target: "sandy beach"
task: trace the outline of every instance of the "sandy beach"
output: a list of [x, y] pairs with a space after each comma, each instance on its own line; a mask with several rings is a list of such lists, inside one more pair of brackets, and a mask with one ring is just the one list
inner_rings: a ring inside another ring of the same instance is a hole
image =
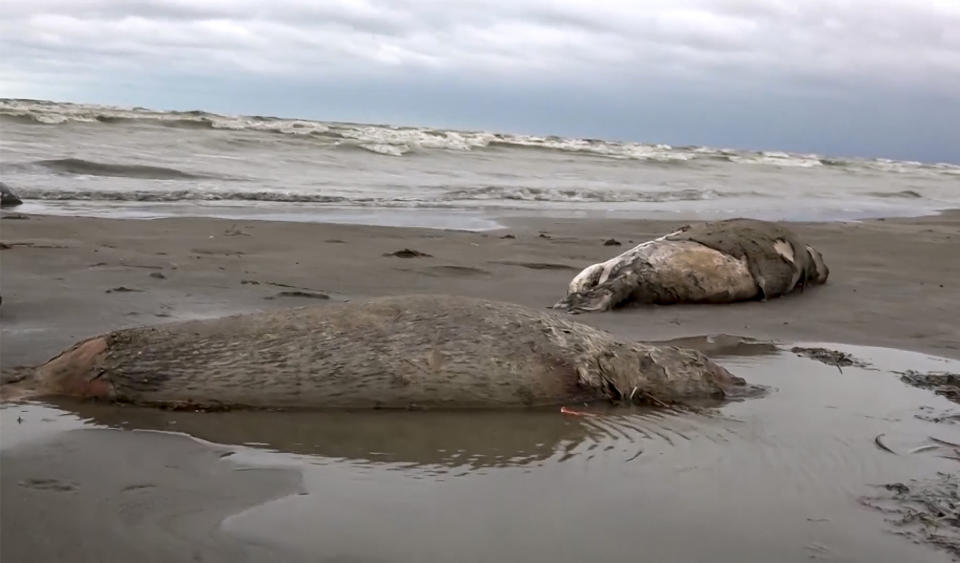
[[[79, 339], [122, 327], [370, 297], [411, 293], [443, 293], [488, 298], [546, 308], [562, 297], [571, 278], [588, 265], [608, 259], [634, 244], [673, 230], [686, 221], [510, 219], [508, 228], [484, 233], [355, 225], [241, 221], [206, 219], [114, 220], [7, 214], [2, 225], [2, 365], [38, 364]], [[960, 359], [960, 212], [952, 211], [936, 216], [841, 223], [791, 224], [793, 229], [822, 252], [832, 272], [827, 285], [778, 299], [729, 305], [682, 305], [623, 309], [611, 313], [581, 315], [578, 319], [628, 339], [654, 341], [696, 335], [724, 333], [767, 340], [812, 340], [893, 347]], [[384, 255], [408, 248], [431, 256], [407, 258]], [[612, 237], [623, 246], [603, 246]]]
[[[483, 491], [535, 491], [551, 514], [570, 508], [546, 488], [553, 483], [608, 534], [644, 526], [650, 553], [693, 561], [699, 552], [679, 537], [740, 505], [742, 524], [715, 525], [705, 537], [717, 561], [741, 561], [744, 554], [793, 560], [948, 561], [950, 555], [887, 533], [883, 518], [855, 502], [871, 485], [949, 470], [957, 463], [941, 457], [927, 434], [957, 440], [956, 425], [926, 421], [915, 415], [949, 410], [949, 401], [866, 368], [841, 370], [782, 352], [766, 342], [833, 342], [888, 369], [953, 369], [960, 352], [960, 211], [935, 216], [789, 225], [822, 252], [832, 272], [828, 284], [782, 298], [726, 305], [647, 306], [581, 315], [576, 319], [633, 340], [656, 341], [725, 334], [764, 342], [729, 349], [696, 338], [685, 341], [728, 361], [731, 370], [783, 392], [734, 406], [715, 419], [641, 413], [595, 425], [543, 413], [525, 417], [439, 418], [317, 418], [264, 413], [167, 413], [100, 405], [9, 405], [1, 411], [3, 561], [196, 560], [440, 561], [455, 552], [472, 561], [489, 560], [471, 530], [497, 528], [506, 543], [488, 557], [579, 561], [593, 553], [614, 561], [627, 557], [626, 544], [601, 534], [571, 550], [562, 520], [541, 520], [535, 526], [559, 552], [490, 523], [483, 514], [511, 513], [504, 522], [534, 522], [542, 513]], [[580, 219], [501, 219], [506, 228], [487, 232], [189, 218], [130, 221], [4, 213], [2, 220], [0, 358], [4, 367], [41, 363], [80, 339], [117, 328], [407, 293], [446, 293], [497, 299], [540, 308], [554, 304], [579, 270], [687, 222]], [[643, 515], [601, 491], [589, 498], [569, 471], [579, 463], [615, 483], [626, 466], [667, 488], [645, 490]], [[640, 465], [591, 461], [602, 448]], [[451, 532], [428, 549], [415, 539], [449, 528]], [[768, 526], [762, 537], [746, 537], [750, 521]], [[864, 383], [883, 376], [883, 384], [866, 393]], [[882, 444], [904, 456], [881, 451], [872, 440], [882, 434]], [[404, 517], [423, 512], [434, 514], [422, 523]], [[116, 432], [139, 428], [187, 433]], [[871, 346], [914, 352], [890, 355]], [[428, 256], [392, 255], [407, 248]], [[461, 505], [477, 507], [472, 516], [460, 514]], [[765, 492], [748, 502], [746, 492]]]

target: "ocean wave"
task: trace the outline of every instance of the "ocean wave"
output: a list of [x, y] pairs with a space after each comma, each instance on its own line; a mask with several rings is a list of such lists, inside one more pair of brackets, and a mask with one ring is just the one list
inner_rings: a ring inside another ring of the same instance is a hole
[[182, 201], [218, 201], [341, 204], [372, 206], [447, 206], [468, 201], [498, 202], [630, 203], [640, 202], [698, 201], [723, 198], [750, 197], [766, 197], [756, 192], [721, 193], [712, 190], [684, 189], [640, 192], [584, 189], [551, 189], [527, 187], [489, 187], [451, 190], [430, 198], [348, 197], [298, 191], [260, 190], [218, 190], [202, 189], [155, 190], [59, 190], [23, 188], [18, 191], [24, 199], [59, 201], [175, 202]]
[[696, 189], [690, 188], [670, 190], [642, 191], [544, 188], [487, 186], [479, 188], [454, 190], [443, 193], [439, 199], [446, 201], [465, 201], [488, 200], [554, 202], [613, 203], [646, 202], [696, 201], [732, 197], [765, 197], [758, 192], [720, 192], [708, 189]]
[[209, 176], [191, 173], [172, 168], [134, 164], [110, 164], [74, 158], [42, 160], [31, 162], [30, 165], [42, 167], [61, 174], [85, 175], [145, 179], [180, 180], [209, 178]]
[[[205, 118], [199, 118], [197, 119], [170, 119], [156, 120], [160, 125], [173, 128], [200, 129], [212, 129], [216, 128], [216, 124], [214, 120]], [[132, 122], [138, 121], [127, 118], [122, 119]]]
[[362, 150], [378, 156], [393, 158], [409, 157], [425, 151], [469, 152], [476, 151], [539, 150], [616, 160], [632, 160], [672, 166], [717, 166], [727, 163], [742, 165], [800, 168], [828, 167], [853, 171], [916, 173], [926, 175], [960, 175], [960, 166], [946, 163], [932, 164], [884, 159], [840, 158], [780, 151], [752, 151], [707, 147], [612, 141], [585, 138], [527, 135], [414, 127], [291, 119], [258, 115], [252, 116], [221, 115], [203, 111], [159, 111], [146, 109], [26, 100], [0, 99], [0, 119], [47, 126], [81, 123], [93, 126], [120, 127], [133, 125], [159, 126], [171, 128], [277, 134], [317, 143], [319, 147], [332, 150]]
[[909, 190], [903, 190], [891, 192], [871, 192], [868, 194], [874, 197], [887, 198], [920, 199], [924, 197], [922, 194], [914, 190], [907, 189]]
[[[195, 201], [236, 201], [298, 203], [339, 203], [351, 201], [344, 197], [306, 193], [271, 191], [233, 191], [167, 190], [52, 190], [25, 188], [17, 190], [23, 200], [66, 201], [104, 201], [153, 203], [164, 202]], [[352, 200], [361, 203], [372, 201], [371, 199]]]
[[401, 156], [413, 151], [411, 147], [404, 145], [399, 145], [380, 143], [369, 143], [367, 144], [354, 144], [344, 145], [345, 148], [354, 148], [378, 154], [390, 156]]
[[960, 174], [960, 165], [942, 162], [929, 165], [929, 167], [939, 170], [946, 171], [952, 174]]
[[552, 137], [548, 138], [517, 135], [518, 136], [501, 136], [489, 141], [483, 148], [513, 148], [574, 153], [621, 160], [639, 160], [663, 163], [682, 163], [699, 158], [702, 156], [692, 152], [674, 149], [668, 145], [651, 145], [639, 143], [622, 143], [601, 141], [589, 139], [560, 138]]
[[792, 156], [777, 152], [765, 152], [758, 155], [728, 156], [728, 158], [731, 162], [741, 164], [764, 165], [771, 165], [781, 167], [804, 168], [811, 168], [823, 166], [819, 158], [804, 156]]

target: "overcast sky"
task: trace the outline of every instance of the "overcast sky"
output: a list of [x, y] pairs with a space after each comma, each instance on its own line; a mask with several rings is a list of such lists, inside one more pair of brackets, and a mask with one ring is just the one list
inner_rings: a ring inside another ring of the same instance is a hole
[[262, 0], [4, 0], [0, 13], [0, 96], [329, 119], [414, 124], [685, 144], [789, 150], [939, 161], [960, 162], [960, 0]]

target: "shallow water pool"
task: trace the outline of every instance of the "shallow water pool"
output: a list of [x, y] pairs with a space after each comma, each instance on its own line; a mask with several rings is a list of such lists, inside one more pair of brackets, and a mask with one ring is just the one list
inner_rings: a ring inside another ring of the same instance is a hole
[[[861, 505], [859, 498], [877, 493], [877, 485], [919, 479], [960, 469], [949, 447], [930, 438], [960, 443], [960, 425], [924, 420], [930, 412], [956, 412], [956, 405], [930, 392], [902, 384], [895, 371], [960, 371], [960, 361], [889, 349], [808, 343], [850, 353], [868, 366], [840, 368], [795, 355], [787, 347], [749, 342], [726, 347], [688, 338], [687, 344], [711, 348], [713, 357], [734, 373], [769, 388], [767, 395], [696, 413], [570, 405], [580, 415], [563, 414], [557, 409], [516, 412], [254, 412], [190, 413], [91, 405], [7, 405], [2, 411], [2, 454], [7, 455], [76, 427], [147, 429], [181, 432], [207, 442], [230, 446], [222, 461], [237, 471], [266, 466], [293, 469], [302, 475], [301, 490], [231, 513], [220, 522], [219, 530], [242, 544], [308, 561], [717, 561], [950, 561], [948, 554], [898, 536], [882, 514]], [[141, 433], [145, 443], [160, 434]]]

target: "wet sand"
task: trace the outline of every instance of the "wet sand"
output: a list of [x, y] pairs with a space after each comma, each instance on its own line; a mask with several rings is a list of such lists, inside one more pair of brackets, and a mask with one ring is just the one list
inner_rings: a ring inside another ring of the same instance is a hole
[[[950, 555], [897, 537], [881, 515], [857, 501], [876, 492], [872, 485], [957, 471], [941, 451], [927, 436], [960, 441], [957, 424], [931, 422], [931, 415], [956, 409], [946, 398], [904, 384], [894, 371], [960, 371], [956, 361], [873, 348], [842, 348], [870, 365], [834, 367], [788, 352], [793, 344], [840, 343], [884, 346], [960, 360], [960, 211], [934, 217], [793, 226], [823, 253], [832, 271], [829, 284], [769, 302], [727, 305], [644, 307], [577, 317], [626, 339], [657, 340], [723, 333], [783, 342], [745, 346], [688, 339], [749, 381], [772, 386], [768, 397], [728, 405], [714, 415], [632, 412], [573, 418], [551, 411], [516, 414], [396, 413], [170, 413], [93, 405], [8, 405], [0, 410], [1, 558], [6, 561], [141, 559], [380, 561], [633, 559], [640, 549], [653, 560], [800, 560], [947, 561]], [[143, 221], [6, 215], [1, 224], [0, 364], [10, 366], [42, 362], [79, 339], [121, 327], [414, 292], [464, 294], [546, 308], [562, 296], [567, 283], [580, 269], [684, 223], [680, 221], [514, 220], [503, 230], [482, 233], [342, 225], [188, 219]], [[230, 447], [227, 458], [223, 447], [168, 434], [120, 432], [103, 428], [176, 430]], [[383, 256], [405, 248], [431, 255], [416, 257]], [[896, 455], [875, 446], [878, 433]], [[613, 236], [625, 246], [603, 246]]]
[[[29, 435], [57, 422], [58, 412], [46, 411], [46, 416], [31, 416], [36, 410], [14, 409], [3, 416], [3, 449], [0, 454], [3, 475], [0, 483], [2, 542], [0, 557], [3, 561], [67, 562], [136, 561], [247, 561], [282, 560], [283, 550], [243, 541], [221, 531], [221, 520], [250, 506], [301, 491], [301, 472], [292, 468], [244, 467], [242, 471], [226, 456], [232, 450], [172, 434], [83, 428], [71, 423], [72, 429], [53, 433], [42, 439]], [[22, 442], [18, 447], [7, 444], [15, 439]]]
[[[176, 412], [92, 404], [9, 405], [2, 409], [3, 561], [109, 560], [117, 556], [148, 561], [184, 560], [197, 555], [203, 560], [364, 561], [633, 561], [639, 554], [653, 561], [809, 561], [946, 562], [950, 554], [914, 543], [925, 531], [915, 523], [899, 527], [864, 502], [881, 503], [890, 495], [879, 485], [957, 472], [950, 447], [934, 440], [960, 440], [958, 428], [916, 418], [923, 408], [951, 409], [950, 401], [904, 384], [893, 372], [911, 366], [919, 370], [960, 369], [960, 361], [874, 348], [836, 345], [868, 366], [842, 370], [765, 343], [714, 348], [718, 361], [750, 380], [770, 387], [771, 394], [702, 413], [579, 407], [580, 416], [564, 415], [553, 409], [512, 412]], [[187, 433], [203, 441], [165, 433], [116, 431], [134, 428]], [[711, 342], [689, 340], [688, 344], [710, 349]]]

